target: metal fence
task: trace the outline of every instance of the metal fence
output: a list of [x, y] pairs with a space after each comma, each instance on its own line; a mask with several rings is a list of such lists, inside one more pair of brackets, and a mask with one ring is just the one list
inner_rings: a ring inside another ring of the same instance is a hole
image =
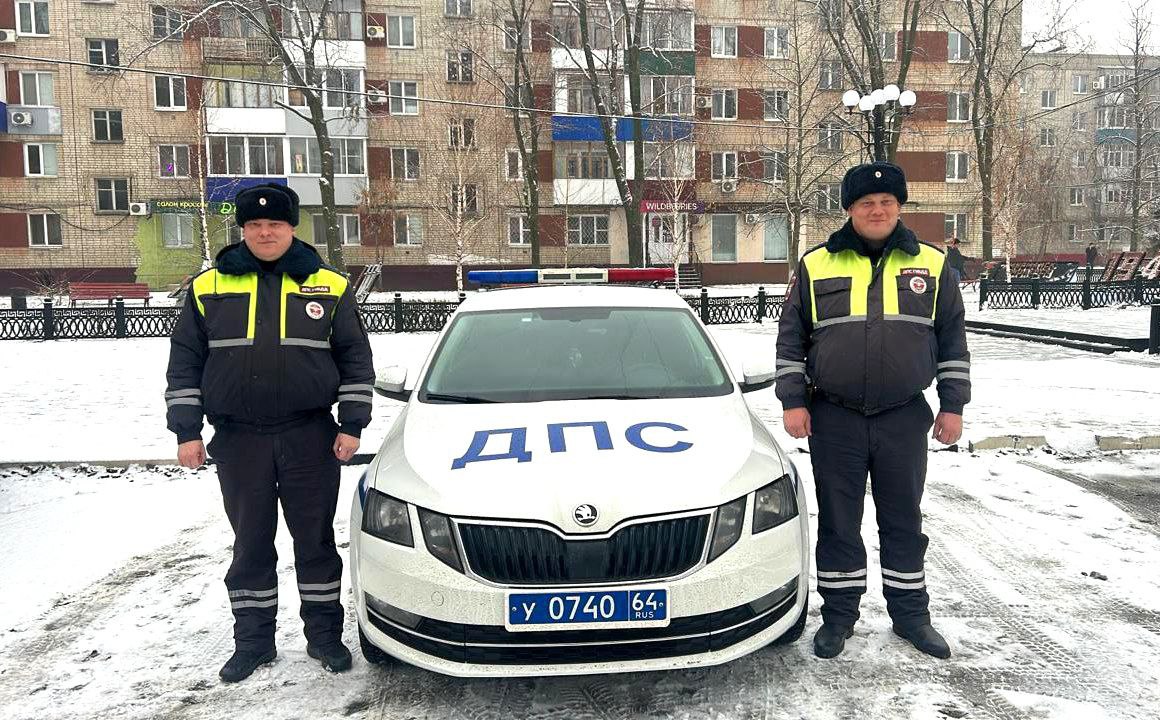
[[1039, 279], [1016, 280], [1009, 282], [995, 282], [984, 279], [979, 282], [979, 308], [1002, 309], [1069, 308], [1074, 307], [1085, 309], [1131, 304], [1146, 305], [1160, 302], [1160, 280], [1146, 280], [1140, 276], [1132, 280], [1119, 282], [1085, 282], [1075, 283], [1050, 282]]
[[[31, 340], [166, 337], [171, 335], [180, 312], [178, 307], [127, 307], [122, 299], [116, 299], [111, 307], [57, 308], [49, 300], [39, 309], [0, 310], [0, 340]], [[373, 333], [440, 331], [465, 297], [461, 294], [458, 301], [403, 300], [397, 292], [392, 303], [364, 303], [359, 306], [367, 331]], [[710, 297], [703, 287], [699, 296], [685, 298], [705, 324], [760, 323], [765, 319], [778, 320], [784, 298], [770, 295], [760, 286], [756, 295], [735, 297]]]

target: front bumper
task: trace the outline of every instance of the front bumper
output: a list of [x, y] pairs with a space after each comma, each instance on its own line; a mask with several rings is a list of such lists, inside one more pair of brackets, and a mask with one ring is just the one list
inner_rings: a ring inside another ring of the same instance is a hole
[[[415, 549], [394, 545], [353, 529], [351, 552], [352, 583], [359, 626], [372, 643], [405, 662], [444, 674], [460, 676], [541, 676], [673, 669], [721, 664], [763, 647], [789, 630], [805, 610], [809, 573], [808, 530], [804, 513], [793, 520], [754, 537], [747, 517], [741, 540], [723, 555], [688, 575], [667, 581], [634, 584], [668, 587], [671, 622], [667, 627], [619, 629], [593, 627], [514, 633], [505, 628], [506, 592], [514, 589], [487, 584], [456, 572], [429, 555], [420, 538]], [[361, 510], [356, 497], [351, 528], [361, 527]], [[606, 585], [581, 588], [520, 588], [529, 591], [597, 588]], [[367, 594], [377, 599], [377, 609], [369, 606]], [[799, 485], [799, 508], [806, 508]]]

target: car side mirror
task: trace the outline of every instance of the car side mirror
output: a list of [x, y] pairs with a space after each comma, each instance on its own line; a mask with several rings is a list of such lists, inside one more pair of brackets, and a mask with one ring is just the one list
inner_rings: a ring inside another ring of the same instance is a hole
[[769, 387], [773, 384], [775, 377], [775, 363], [769, 359], [751, 359], [743, 362], [743, 377], [740, 388], [743, 393], [751, 392]]
[[404, 402], [408, 401], [411, 393], [404, 388], [408, 372], [405, 366], [396, 365], [382, 368], [377, 371], [374, 387], [375, 392], [383, 396]]

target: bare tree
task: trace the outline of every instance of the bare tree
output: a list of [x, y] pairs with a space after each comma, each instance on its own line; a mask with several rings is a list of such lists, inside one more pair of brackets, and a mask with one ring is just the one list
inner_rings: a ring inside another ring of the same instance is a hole
[[1105, 97], [1100, 112], [1104, 121], [1110, 115], [1126, 112], [1131, 130], [1123, 139], [1133, 149], [1127, 203], [1130, 216], [1130, 250], [1134, 252], [1141, 247], [1143, 239], [1143, 213], [1155, 203], [1154, 184], [1160, 178], [1157, 174], [1157, 100], [1154, 92], [1158, 82], [1156, 75], [1160, 65], [1152, 55], [1152, 35], [1153, 25], [1149, 0], [1145, 0], [1129, 9], [1125, 65], [1126, 75], [1125, 82], [1113, 92]]

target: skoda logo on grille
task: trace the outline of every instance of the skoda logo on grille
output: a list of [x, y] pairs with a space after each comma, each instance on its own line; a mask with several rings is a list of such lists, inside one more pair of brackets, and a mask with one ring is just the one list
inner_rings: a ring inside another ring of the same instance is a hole
[[575, 508], [574, 513], [574, 520], [580, 525], [586, 527], [595, 524], [598, 518], [598, 512], [595, 506], [588, 504], [584, 504]]

